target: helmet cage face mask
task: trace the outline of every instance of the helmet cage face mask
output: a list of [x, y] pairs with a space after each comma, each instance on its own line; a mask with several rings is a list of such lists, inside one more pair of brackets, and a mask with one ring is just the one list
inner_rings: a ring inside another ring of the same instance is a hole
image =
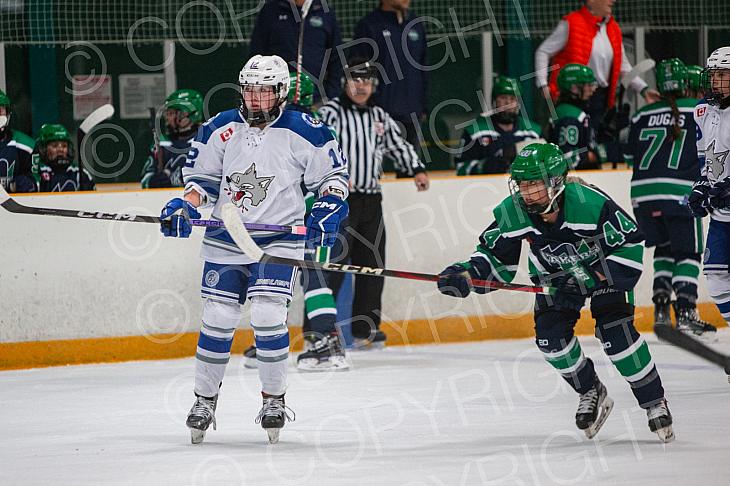
[[[724, 108], [730, 105], [730, 69], [718, 68], [706, 68], [702, 74], [702, 80], [704, 85], [705, 97], [709, 105], [721, 106]], [[722, 79], [713, 83], [713, 79], [720, 76]]]
[[[281, 86], [273, 86], [269, 84], [261, 84], [247, 83], [240, 85], [241, 105], [240, 110], [245, 120], [251, 125], [258, 125], [271, 123], [278, 118], [282, 111], [282, 107], [287, 100], [287, 95], [282, 96], [276, 93], [281, 93]], [[253, 96], [263, 96], [262, 91], [254, 89], [258, 87], [259, 89], [267, 87], [272, 88], [273, 103], [271, 108], [264, 110], [260, 109], [254, 110], [248, 107], [245, 100], [247, 92], [251, 92]]]
[[[515, 203], [527, 212], [531, 214], [547, 214], [559, 209], [558, 199], [564, 190], [566, 176], [564, 175], [550, 177], [545, 175], [544, 179], [526, 180], [516, 180], [511, 177], [509, 179], [509, 186], [510, 192]], [[547, 200], [542, 203], [534, 202], [528, 205], [523, 196], [523, 191], [527, 193], [541, 192], [546, 191]], [[525, 183], [526, 187], [521, 190], [520, 183]]]
[[706, 66], [702, 73], [705, 90], [705, 94], [708, 104], [720, 106], [723, 109], [730, 106], [730, 47], [721, 47], [712, 52], [707, 61]]

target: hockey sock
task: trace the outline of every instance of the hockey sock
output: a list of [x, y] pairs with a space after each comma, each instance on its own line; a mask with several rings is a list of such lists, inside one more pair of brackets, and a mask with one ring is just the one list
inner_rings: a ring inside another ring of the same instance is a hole
[[217, 394], [224, 375], [226, 366], [230, 358], [230, 351], [236, 326], [241, 316], [240, 306], [236, 304], [227, 304], [207, 299], [203, 309], [203, 322], [199, 337], [196, 356], [195, 393], [200, 396], [211, 397]]
[[327, 335], [335, 331], [335, 325], [337, 313], [335, 300], [331, 289], [324, 287], [318, 289], [310, 290], [305, 293], [305, 310], [310, 323], [309, 329], [319, 336]]

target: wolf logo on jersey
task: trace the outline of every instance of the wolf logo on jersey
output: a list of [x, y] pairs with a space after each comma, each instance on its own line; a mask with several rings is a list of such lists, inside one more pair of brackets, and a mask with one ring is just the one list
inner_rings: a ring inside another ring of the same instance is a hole
[[243, 205], [246, 199], [250, 200], [252, 206], [257, 206], [267, 197], [267, 189], [276, 176], [262, 177], [257, 176], [255, 162], [245, 172], [235, 172], [230, 176], [226, 176], [226, 181], [228, 185], [227, 191], [234, 205], [245, 211], [249, 210]]
[[726, 150], [723, 152], [715, 152], [715, 148], [716, 140], [713, 140], [704, 152], [708, 173], [708, 177], [713, 180], [719, 180], [724, 172], [725, 170], [725, 160], [730, 150]]

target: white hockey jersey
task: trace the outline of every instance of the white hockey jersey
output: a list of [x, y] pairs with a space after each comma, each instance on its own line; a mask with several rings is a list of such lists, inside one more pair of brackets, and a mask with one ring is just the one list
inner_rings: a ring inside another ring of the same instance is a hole
[[[348, 174], [347, 163], [338, 144], [327, 126], [307, 114], [291, 110], [284, 110], [275, 122], [262, 129], [251, 127], [242, 117], [238, 109], [221, 112], [201, 126], [191, 145], [183, 172], [186, 193], [194, 189], [205, 197], [206, 206], [213, 205], [212, 219], [220, 220], [222, 204], [230, 202], [240, 208], [241, 221], [280, 225], [301, 225], [304, 221], [305, 207], [302, 183], [308, 190], [317, 193], [334, 186], [346, 196], [348, 192]], [[221, 228], [206, 228], [201, 255], [207, 261], [222, 264], [243, 264], [252, 262], [235, 244], [227, 231]], [[272, 255], [291, 258], [303, 258], [304, 242], [301, 236], [272, 232], [252, 231], [251, 235], [264, 251]]]
[[[727, 156], [730, 152], [730, 109], [721, 109], [717, 106], [710, 105], [703, 99], [695, 106], [694, 117], [698, 128], [697, 133], [697, 149], [703, 176], [707, 177], [708, 181], [713, 184], [730, 176], [730, 160]], [[730, 221], [730, 210], [713, 210], [711, 214], [712, 218], [719, 221]]]

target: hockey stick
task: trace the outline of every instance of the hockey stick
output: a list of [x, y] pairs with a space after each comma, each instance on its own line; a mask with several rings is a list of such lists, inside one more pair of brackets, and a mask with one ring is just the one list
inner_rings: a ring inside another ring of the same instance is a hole
[[79, 154], [78, 161], [78, 167], [79, 171], [78, 180], [78, 190], [81, 190], [83, 170], [85, 164], [84, 155], [82, 148], [83, 141], [86, 136], [94, 127], [113, 116], [115, 111], [113, 106], [110, 104], [105, 104], [96, 109], [85, 118], [79, 127], [77, 134], [77, 145]]
[[[435, 282], [439, 281], [439, 276], [434, 274], [428, 274], [344, 264], [334, 263], [321, 263], [312, 261], [268, 255], [254, 242], [240, 218], [236, 207], [231, 204], [225, 204], [222, 208], [222, 217], [228, 231], [237, 246], [248, 256], [258, 262], [287, 265], [307, 269], [333, 271], [344, 273], [384, 277], [391, 277], [415, 280]], [[474, 287], [508, 290], [532, 293], [551, 294], [551, 287], [531, 286], [483, 280], [473, 280], [472, 283]]]
[[[87, 219], [108, 220], [161, 224], [160, 217], [123, 213], [92, 212], [53, 208], [33, 207], [22, 205], [8, 195], [4, 188], [0, 185], [0, 206], [12, 213], [23, 214], [41, 215]], [[299, 235], [306, 235], [306, 226], [288, 226], [253, 223], [245, 223], [248, 230], [281, 232]], [[223, 221], [194, 219], [189, 222], [193, 226], [220, 228], [224, 227]]]
[[302, 56], [304, 34], [305, 24], [305, 20], [307, 16], [313, 0], [305, 0], [302, 7], [299, 31], [297, 53], [296, 76], [295, 91], [293, 99], [294, 105], [299, 103], [300, 94], [302, 62], [303, 54]]
[[683, 333], [672, 327], [667, 325], [654, 325], [654, 333], [661, 339], [688, 352], [713, 363], [723, 368], [726, 374], [730, 375], [730, 356], [721, 353], [704, 344], [688, 335]]
[[627, 73], [621, 78], [621, 85], [624, 89], [628, 89], [629, 85], [635, 78], [640, 76], [644, 73], [649, 71], [655, 67], [655, 60], [648, 58], [650, 59], [645, 59], [639, 62]]

